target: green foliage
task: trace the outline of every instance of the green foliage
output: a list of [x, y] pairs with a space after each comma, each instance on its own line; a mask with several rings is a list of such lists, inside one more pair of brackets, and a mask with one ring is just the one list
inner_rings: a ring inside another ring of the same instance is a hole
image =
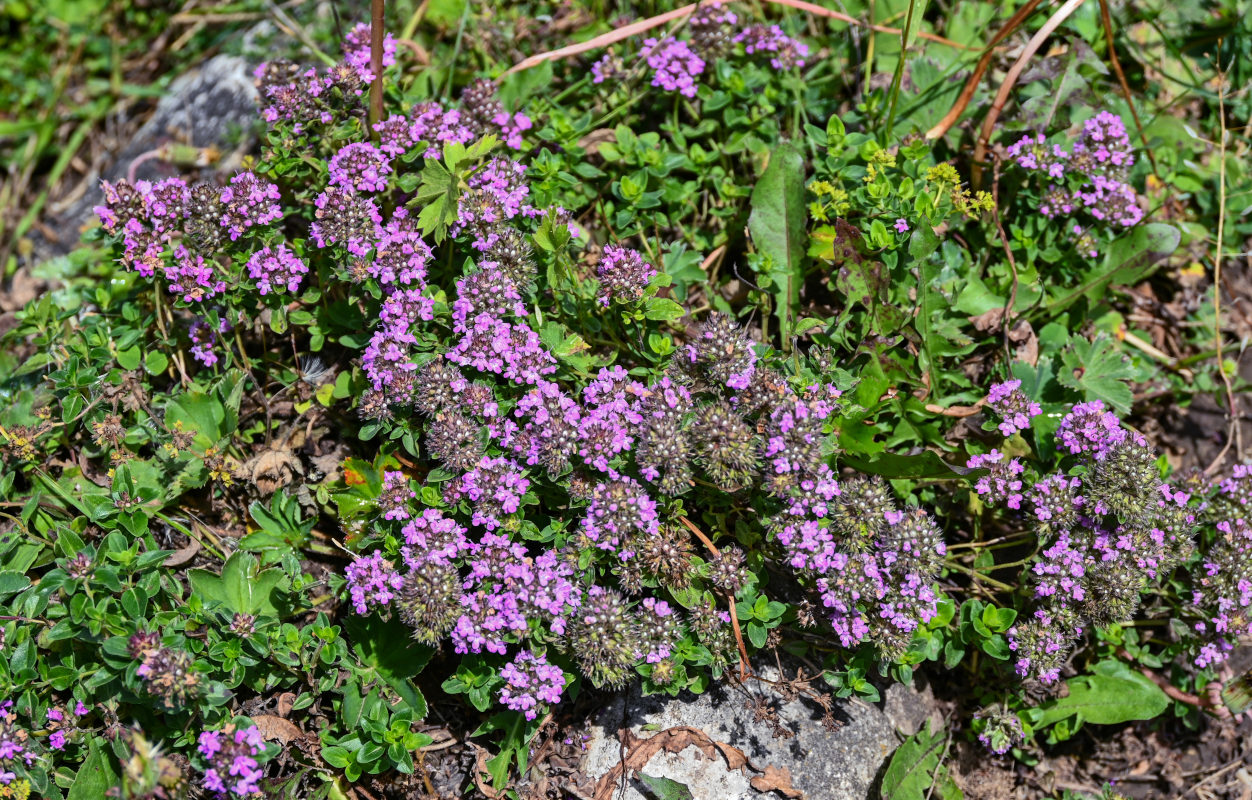
[[928, 723], [924, 728], [905, 740], [892, 755], [882, 779], [879, 795], [882, 800], [922, 800], [929, 796], [953, 800], [963, 796], [942, 762], [949, 744], [948, 733]]
[[1084, 722], [1102, 725], [1114, 725], [1129, 721], [1151, 719], [1163, 713], [1170, 705], [1170, 699], [1152, 680], [1128, 668], [1121, 661], [1105, 661], [1093, 665], [1091, 674], [1081, 675], [1066, 682], [1067, 695], [1048, 702], [1032, 714], [1034, 728], [1055, 726], [1052, 735], [1060, 741], [1073, 735]]
[[[1079, 641], [1063, 694], [1033, 709], [1016, 676], [1011, 638], [1037, 607], [1031, 568], [1055, 539], [1034, 519], [986, 501], [966, 460], [991, 448], [997, 421], [982, 403], [989, 384], [1013, 377], [1043, 412], [1030, 428], [995, 445], [1035, 471], [1057, 466], [1056, 427], [1072, 403], [1099, 400], [1143, 430], [1229, 378], [1246, 389], [1232, 362], [1213, 364], [1212, 339], [1238, 327], [1214, 317], [1205, 277], [1222, 190], [1233, 205], [1252, 188], [1237, 131], [1223, 133], [1210, 74], [1220, 55], [1230, 86], [1246, 85], [1248, 38], [1232, 36], [1233, 8], [1148, 7], [1132, 32], [1116, 27], [1118, 53], [1153, 69], [1128, 71], [1144, 127], [1131, 180], [1150, 221], [1106, 234], [1098, 258], [1076, 257], [1072, 229], [1037, 212], [1042, 187], [1019, 180], [1008, 163], [973, 163], [970, 147], [992, 97], [979, 86], [960, 126], [936, 140], [922, 137], [951, 107], [986, 40], [1021, 4], [853, 3], [848, 13], [905, 31], [853, 42], [843, 28], [766, 6], [738, 9], [745, 19], [824, 34], [804, 69], [776, 69], [765, 59], [710, 57], [694, 98], [658, 90], [639, 64], [598, 85], [585, 74], [595, 52], [504, 75], [519, 54], [553, 49], [609, 30], [603, 8], [582, 3], [539, 33], [533, 8], [445, 2], [387, 5], [391, 29], [407, 41], [385, 81], [389, 109], [452, 98], [475, 75], [499, 75], [499, 100], [537, 121], [516, 153], [491, 134], [440, 144], [436, 157], [398, 160], [390, 186], [435, 252], [424, 297], [439, 328], [414, 334], [415, 368], [448, 349], [456, 279], [483, 258], [458, 247], [453, 224], [488, 160], [510, 152], [526, 163], [529, 200], [540, 213], [524, 236], [536, 268], [526, 318], [569, 386], [584, 386], [601, 368], [620, 365], [644, 385], [674, 373], [708, 311], [728, 313], [750, 331], [755, 357], [793, 385], [838, 388], [840, 409], [817, 437], [835, 469], [877, 476], [910, 508], [934, 509], [947, 549], [934, 610], [887, 659], [875, 645], [838, 646], [814, 576], [789, 568], [760, 496], [714, 487], [698, 472], [687, 494], [661, 502], [665, 520], [685, 519], [744, 556], [745, 580], [728, 591], [713, 580], [713, 560], [696, 539], [681, 581], [644, 576], [641, 586], [693, 618], [734, 608], [748, 659], [772, 662], [774, 645], [822, 665], [822, 692], [877, 702], [886, 683], [925, 670], [963, 688], [969, 707], [997, 704], [1044, 747], [1071, 738], [1083, 724], [1113, 725], [1165, 715], [1172, 702], [1140, 666], [1195, 690], [1214, 676], [1187, 649], [1191, 562], [1142, 586], [1159, 600], [1141, 613], [1176, 634], [1166, 641], [1117, 624], [1102, 625]], [[231, 284], [214, 302], [192, 308], [119, 267], [97, 230], [79, 251], [40, 266], [26, 262], [31, 231], [117, 103], [157, 98], [177, 67], [238, 37], [232, 22], [191, 27], [176, 47], [147, 52], [155, 37], [181, 30], [166, 8], [4, 2], [0, 18], [16, 44], [0, 48], [0, 66], [21, 79], [0, 88], [11, 118], [0, 123], [0, 153], [15, 188], [3, 193], [2, 266], [52, 283], [8, 320], [0, 354], [0, 633], [0, 682], [37, 742], [46, 742], [48, 710], [87, 706], [59, 756], [45, 748], [23, 776], [42, 798], [97, 798], [143, 772], [154, 786], [166, 753], [195, 756], [195, 732], [227, 725], [278, 696], [304, 739], [269, 746], [285, 753], [274, 797], [346, 797], [353, 782], [421, 780], [436, 718], [485, 749], [480, 778], [504, 793], [529, 769], [540, 723], [499, 707], [503, 653], [443, 654], [414, 641], [400, 614], [357, 616], [341, 573], [356, 554], [404, 547], [396, 530], [378, 521], [385, 472], [401, 472], [418, 482], [417, 507], [465, 515], [445, 494], [457, 474], [431, 458], [426, 415], [361, 413], [372, 386], [361, 365], [384, 294], [354, 259], [318, 255], [305, 238], [330, 155], [362, 133], [361, 115], [346, 115], [315, 134], [273, 129], [248, 166], [281, 186], [298, 254], [313, 267], [300, 292], [236, 300], [250, 286], [242, 258], [218, 265]], [[1133, 120], [1105, 65], [1104, 32], [1089, 9], [1058, 31], [1065, 52], [1023, 75], [992, 136], [992, 158], [1025, 133], [1066, 134], [1104, 107]], [[577, 538], [582, 499], [548, 491], [587, 477], [528, 465], [535, 484], [502, 529], [532, 552], [559, 552], [601, 580], [624, 585], [623, 569]], [[900, 745], [882, 778], [882, 798], [960, 797], [944, 759], [962, 736], [928, 727]], [[739, 642], [683, 635], [664, 662], [634, 668], [645, 694], [702, 691], [735, 665]], [[598, 250], [611, 242], [638, 249], [657, 271], [635, 303], [602, 305], [594, 275]], [[166, 698], [139, 674], [143, 645], [184, 658], [188, 692]], [[223, 333], [213, 367], [192, 360], [186, 325], [195, 316]], [[578, 695], [584, 681], [554, 635], [532, 631]], [[639, 772], [639, 783], [658, 799], [691, 797], [684, 785]], [[331, 22], [293, 12], [328, 53], [339, 48]], [[1224, 223], [1226, 253], [1242, 252], [1252, 224], [1235, 216]], [[1224, 95], [1227, 120], [1252, 116], [1246, 94]], [[515, 419], [516, 397], [503, 395], [496, 421]], [[108, 739], [117, 724], [149, 738]], [[1201, 552], [1220, 539], [1207, 526], [1196, 544]], [[1231, 135], [1220, 181], [1218, 136]], [[140, 86], [150, 62], [164, 73]], [[967, 49], [920, 37], [935, 32]], [[634, 56], [637, 39], [612, 52]], [[230, 11], [269, 12], [248, 2]]]
[[767, 167], [754, 187], [751, 196], [751, 211], [748, 223], [754, 242], [764, 259], [762, 286], [773, 287], [775, 311], [780, 327], [780, 338], [789, 346], [792, 334], [794, 309], [799, 305], [800, 290], [804, 275], [806, 213], [804, 191], [804, 162], [802, 154], [789, 144], [783, 143], [772, 152]]

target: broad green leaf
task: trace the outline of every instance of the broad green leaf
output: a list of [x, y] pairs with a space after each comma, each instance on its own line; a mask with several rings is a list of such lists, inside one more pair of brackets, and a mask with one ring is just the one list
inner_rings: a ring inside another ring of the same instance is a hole
[[839, 457], [842, 464], [864, 473], [893, 478], [952, 478], [974, 479], [983, 475], [986, 471], [950, 464], [932, 451], [925, 451], [915, 455], [883, 454], [871, 460], [866, 460], [846, 455]]
[[169, 359], [165, 354], [158, 350], [150, 350], [145, 354], [144, 361], [144, 366], [146, 371], [151, 375], [158, 375], [164, 373], [169, 365]]
[[931, 258], [941, 242], [925, 219], [917, 220], [909, 244], [908, 252], [920, 278], [918, 312], [913, 324], [922, 342], [921, 364], [930, 377], [930, 393], [940, 395], [943, 371], [939, 368], [941, 359], [966, 353], [973, 349], [973, 342], [958, 329], [955, 321], [945, 314], [951, 305], [935, 285], [943, 269], [943, 263]]
[[210, 448], [227, 433], [227, 416], [225, 407], [218, 398], [206, 393], [192, 392], [174, 397], [167, 405], [165, 419], [167, 427], [196, 432], [194, 444], [197, 449], [204, 450]]
[[377, 673], [409, 707], [415, 720], [424, 718], [427, 712], [427, 704], [422, 694], [410, 679], [422, 671], [434, 653], [432, 649], [414, 642], [410, 631], [397, 619], [383, 620], [376, 616], [363, 618], [354, 616], [345, 621], [345, 629], [353, 643], [354, 652], [363, 665], [374, 668]]
[[118, 778], [111, 761], [105, 753], [101, 751], [95, 739], [90, 742], [88, 756], [83, 762], [67, 794], [67, 800], [97, 800], [106, 796], [109, 790], [115, 786]]
[[30, 579], [25, 575], [18, 572], [5, 570], [7, 571], [0, 571], [0, 596], [4, 596], [16, 593], [25, 589], [31, 585]]
[[188, 576], [194, 591], [206, 601], [219, 603], [235, 613], [248, 614], [278, 614], [274, 594], [276, 589], [285, 588], [288, 579], [285, 573], [275, 568], [260, 570], [257, 558], [250, 553], [240, 550], [232, 554], [223, 565], [220, 577], [205, 569], [190, 569]]
[[880, 795], [881, 800], [924, 800], [931, 787], [935, 773], [941, 766], [940, 761], [946, 735], [934, 730], [929, 725], [903, 742], [893, 755], [881, 782]]
[[680, 318], [686, 313], [686, 309], [672, 299], [654, 297], [648, 299], [645, 304], [645, 315], [647, 319], [659, 321], [668, 321]]
[[1050, 702], [1041, 708], [1042, 713], [1036, 727], [1044, 727], [1076, 715], [1093, 724], [1119, 724], [1127, 721], [1152, 719], [1165, 711], [1170, 703], [1168, 696], [1151, 680], [1127, 669], [1121, 676], [1098, 674], [1080, 676], [1067, 681], [1068, 695]]
[[1077, 287], [1059, 293], [1048, 302], [1044, 310], [1049, 316], [1064, 309], [1084, 296], [1095, 302], [1111, 284], [1133, 284], [1147, 277], [1159, 263], [1173, 253], [1181, 242], [1181, 233], [1177, 228], [1163, 223], [1148, 223], [1134, 228], [1129, 235], [1121, 237], [1110, 245], [1103, 264], [1085, 275]]
[[799, 150], [789, 143], [782, 143], [773, 151], [766, 168], [754, 187], [750, 199], [751, 209], [748, 225], [756, 249], [769, 259], [769, 276], [775, 288], [775, 310], [779, 320], [783, 341], [788, 342], [804, 276], [803, 270], [807, 244], [804, 159]]

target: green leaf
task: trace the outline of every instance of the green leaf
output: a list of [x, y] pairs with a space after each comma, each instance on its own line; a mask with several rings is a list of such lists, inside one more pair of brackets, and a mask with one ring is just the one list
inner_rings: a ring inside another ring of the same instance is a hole
[[353, 644], [354, 651], [363, 665], [374, 668], [377, 673], [409, 707], [415, 720], [424, 718], [427, 712], [427, 704], [422, 694], [410, 679], [422, 671], [435, 651], [413, 641], [411, 633], [398, 619], [383, 620], [375, 616], [363, 618], [354, 616], [345, 621], [345, 628]]
[[148, 374], [155, 376], [164, 373], [169, 365], [169, 360], [167, 356], [159, 350], [150, 350], [145, 354], [144, 361], [144, 367]]
[[865, 460], [853, 457], [846, 454], [840, 457], [842, 464], [864, 473], [879, 475], [891, 478], [959, 478], [970, 479], [981, 477], [985, 472], [979, 469], [973, 469], [948, 463], [931, 450], [914, 455], [885, 454], [871, 460]]
[[645, 315], [648, 320], [669, 321], [682, 317], [686, 312], [683, 306], [673, 300], [666, 298], [653, 297], [648, 299], [645, 304]]
[[751, 209], [748, 225], [755, 248], [769, 259], [768, 275], [775, 289], [775, 310], [779, 320], [783, 340], [788, 341], [791, 335], [792, 323], [798, 304], [807, 244], [805, 188], [805, 167], [803, 155], [790, 143], [782, 143], [774, 150], [764, 172], [754, 187], [750, 199]]
[[918, 310], [914, 325], [922, 344], [921, 366], [927, 371], [930, 379], [930, 392], [934, 395], [941, 394], [942, 371], [939, 366], [942, 358], [964, 354], [973, 348], [973, 343], [958, 330], [954, 321], [946, 313], [951, 306], [936, 286], [944, 267], [940, 260], [931, 258], [941, 242], [925, 219], [917, 220], [910, 238], [908, 252], [920, 278]]
[[320, 753], [323, 760], [331, 766], [340, 769], [344, 768], [352, 759], [352, 754], [344, 748], [339, 746], [329, 746], [327, 747], [322, 747]]
[[902, 35], [904, 48], [908, 49], [912, 47], [923, 28], [923, 18], [928, 4], [927, 0], [909, 0], [904, 29]]
[[694, 796], [687, 785], [665, 777], [651, 776], [641, 771], [634, 774], [643, 786], [643, 793], [652, 800], [694, 800]]
[[134, 370], [138, 368], [141, 362], [142, 352], [138, 346], [133, 346], [117, 353], [117, 360], [120, 366], [127, 370]]
[[180, 395], [172, 399], [166, 407], [165, 422], [168, 427], [181, 426], [182, 430], [193, 431], [197, 434], [193, 443], [200, 451], [210, 447], [234, 429], [226, 407], [219, 398], [205, 393], [193, 392]]
[[1059, 383], [1081, 393], [1086, 401], [1101, 399], [1123, 414], [1130, 411], [1133, 395], [1127, 382], [1136, 375], [1130, 361], [1107, 334], [1100, 333], [1091, 341], [1076, 336], [1062, 353], [1062, 366], [1057, 377]]
[[260, 570], [256, 556], [241, 550], [232, 554], [223, 565], [220, 576], [203, 569], [191, 569], [188, 574], [193, 590], [206, 601], [219, 603], [235, 613], [248, 614], [278, 614], [274, 594], [279, 588], [285, 589], [288, 579], [282, 570], [275, 568]]
[[118, 781], [118, 775], [113, 769], [113, 763], [93, 738], [88, 748], [88, 754], [70, 786], [69, 794], [65, 794], [65, 800], [96, 800], [109, 794]]
[[1044, 727], [1076, 715], [1093, 724], [1120, 724], [1127, 721], [1152, 719], [1165, 711], [1171, 702], [1168, 697], [1153, 681], [1128, 669], [1119, 676], [1100, 674], [1080, 676], [1067, 681], [1068, 695], [1050, 702], [1041, 707], [1042, 713], [1035, 727]]
[[932, 778], [940, 767], [941, 754], [946, 740], [946, 735], [942, 735], [928, 726], [903, 742], [893, 755], [882, 780], [880, 791], [880, 800], [924, 800], [932, 784]]
[[118, 780], [118, 774], [114, 771], [111, 759], [101, 751], [95, 739], [89, 744], [89, 752], [68, 791], [67, 800], [97, 800], [106, 796], [109, 790], [115, 786]]
[[31, 580], [22, 573], [6, 570], [0, 572], [0, 597], [22, 591], [31, 585]]
[[1071, 290], [1061, 292], [1048, 302], [1043, 311], [1050, 316], [1066, 308], [1084, 296], [1096, 301], [1110, 284], [1134, 284], [1148, 276], [1158, 264], [1174, 252], [1180, 244], [1181, 234], [1177, 228], [1163, 223], [1149, 223], [1134, 228], [1130, 234], [1115, 241], [1110, 245], [1103, 264], [1085, 275], [1078, 286]]

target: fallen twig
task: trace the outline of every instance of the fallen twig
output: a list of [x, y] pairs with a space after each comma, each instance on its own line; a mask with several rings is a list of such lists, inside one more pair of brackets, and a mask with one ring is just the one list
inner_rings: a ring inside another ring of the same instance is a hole
[[1143, 143], [1145, 152], [1152, 166], [1153, 174], [1159, 178], [1158, 168], [1153, 151], [1149, 146], [1145, 131], [1135, 105], [1129, 85], [1115, 50], [1114, 34], [1108, 0], [1099, 0], [1100, 4], [1102, 23], [1105, 33], [1110, 62], [1118, 79], [1121, 90], [1129, 108]]
[[996, 33], [988, 43], [983, 54], [952, 108], [943, 119], [926, 133], [926, 138], [933, 139], [942, 137], [959, 119], [966, 109], [991, 62], [995, 52], [995, 46], [1006, 38], [1015, 30], [1031, 15], [1042, 0], [1031, 0], [1027, 4], [1018, 9], [1001, 30]]
[[[586, 52], [606, 47], [628, 38], [692, 14], [700, 4], [693, 3], [671, 11], [630, 24], [583, 42], [530, 56], [506, 70], [497, 80], [545, 62], [559, 60]], [[903, 34], [900, 29], [865, 22], [840, 12], [800, 0], [766, 0], [772, 3], [785, 6], [881, 33], [896, 35]], [[924, 30], [917, 35], [922, 38], [962, 50], [974, 49]]]
[[1031, 59], [1044, 43], [1061, 24], [1080, 7], [1085, 0], [1067, 0], [1044, 24], [1029, 41], [1017, 60], [1009, 70], [999, 89], [982, 127], [975, 150], [973, 160], [974, 183], [980, 183], [981, 165], [984, 161], [989, 140], [1001, 112], [1006, 104], [1019, 76]]
[[[739, 652], [740, 660], [740, 673], [739, 678], [742, 682], [751, 674], [750, 665], [737, 614], [736, 603], [734, 596], [728, 594], [727, 599], [732, 626]], [[685, 516], [680, 516], [679, 520], [704, 544], [714, 557], [720, 557], [720, 552], [706, 535], [701, 531]]]

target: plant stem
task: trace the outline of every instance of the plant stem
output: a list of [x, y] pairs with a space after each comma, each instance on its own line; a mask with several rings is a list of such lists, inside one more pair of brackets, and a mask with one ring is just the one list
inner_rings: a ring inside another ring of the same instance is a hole
[[991, 578], [978, 571], [955, 562], [945, 561], [944, 566], [945, 568], [954, 570], [965, 574], [976, 582], [982, 582], [1006, 592], [1012, 592], [1014, 588], [1000, 581]]
[[379, 140], [379, 134], [374, 127], [384, 119], [383, 98], [384, 15], [384, 0], [371, 0], [371, 69], [373, 76], [370, 91], [369, 116], [369, 131], [371, 139], [376, 142]]
[[[750, 673], [749, 661], [742, 635], [737, 613], [735, 597], [727, 592], [727, 601], [733, 629], [740, 655], [740, 681], [745, 680]], [[702, 532], [685, 516], [680, 516], [679, 520], [701, 541], [714, 557], [719, 557], [720, 553], [707, 536]]]

